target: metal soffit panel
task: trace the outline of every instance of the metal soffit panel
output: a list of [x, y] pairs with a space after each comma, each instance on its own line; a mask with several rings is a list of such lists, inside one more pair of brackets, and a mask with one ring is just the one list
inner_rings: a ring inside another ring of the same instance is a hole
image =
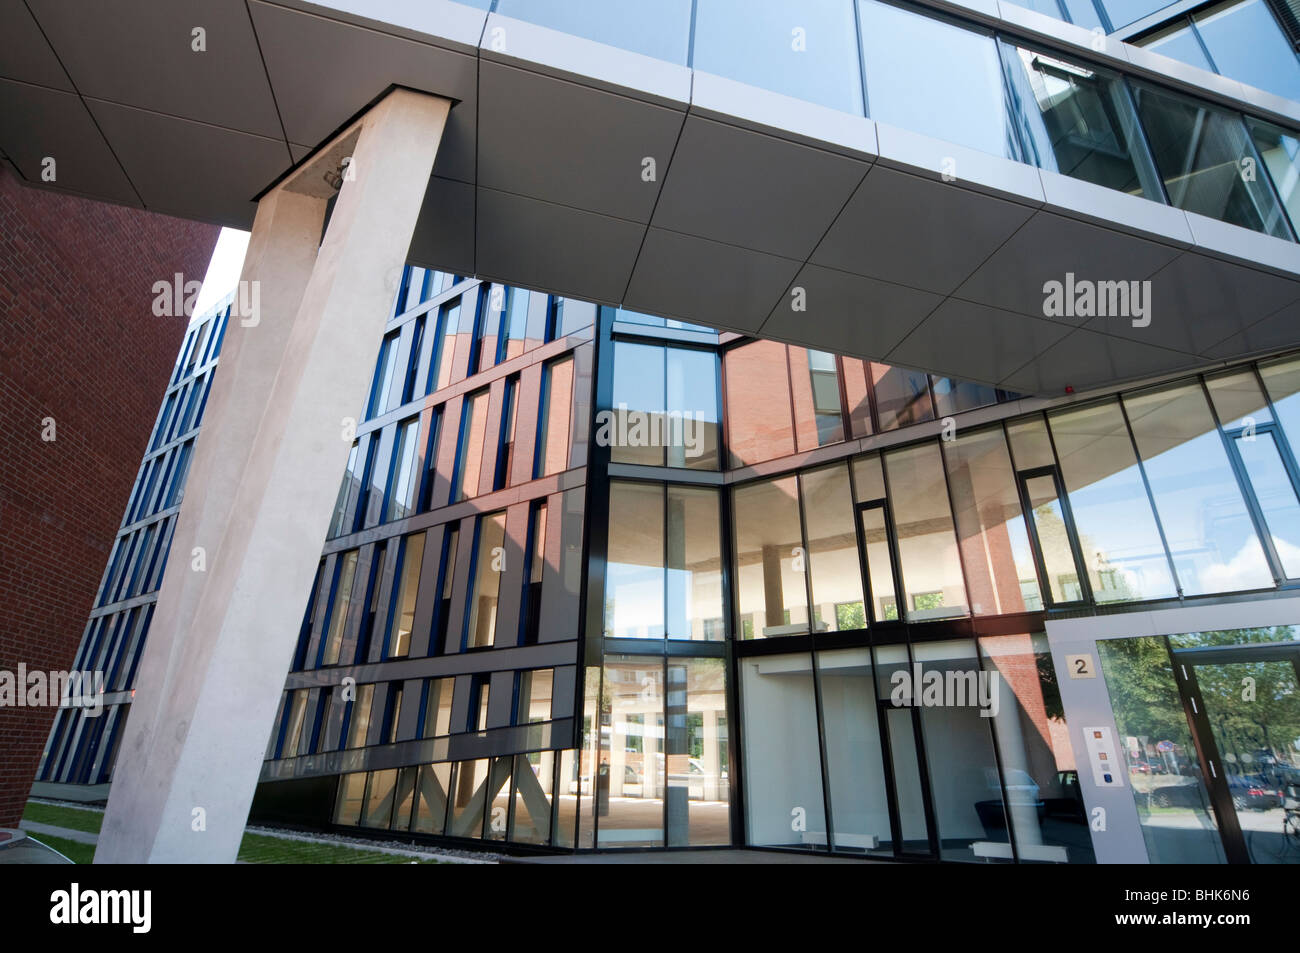
[[[106, 0], [74, 15], [56, 0], [0, 1], [0, 148], [29, 183], [247, 228], [257, 195], [394, 84], [456, 100], [412, 244], [410, 257], [421, 264], [1035, 393], [1093, 387], [1300, 343], [1300, 246], [884, 125], [442, 0], [341, 0], [329, 6], [297, 0]], [[1073, 280], [1150, 282], [1151, 324], [1137, 327], [1125, 318], [1044, 314], [1044, 283]], [[41, 160], [51, 154], [60, 159], [55, 183], [40, 182]], [[205, 27], [207, 52], [191, 49], [192, 27]], [[508, 30], [508, 45], [494, 47], [494, 24]], [[945, 159], [955, 159], [959, 178], [942, 175]]]

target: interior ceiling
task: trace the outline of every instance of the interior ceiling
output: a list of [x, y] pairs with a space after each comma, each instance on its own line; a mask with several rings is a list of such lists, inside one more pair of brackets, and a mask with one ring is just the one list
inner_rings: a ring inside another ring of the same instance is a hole
[[[107, 0], [85, 5], [49, 0], [0, 0], [0, 158], [32, 185], [240, 228], [251, 227], [257, 196], [391, 86], [407, 86], [456, 100], [411, 247], [411, 260], [433, 267], [1041, 395], [1102, 386], [1300, 345], [1300, 247], [990, 156], [566, 36], [444, 0], [337, 0], [329, 7], [289, 0]], [[1043, 284], [1069, 272], [1078, 279], [1151, 281], [1152, 322], [1136, 328], [1127, 317], [1045, 317]], [[507, 53], [480, 44], [495, 24], [508, 31]], [[954, 156], [960, 178], [946, 182], [937, 172]], [[202, 27], [205, 51], [193, 50], [194, 28]], [[43, 180], [47, 157], [55, 159], [55, 179]]]

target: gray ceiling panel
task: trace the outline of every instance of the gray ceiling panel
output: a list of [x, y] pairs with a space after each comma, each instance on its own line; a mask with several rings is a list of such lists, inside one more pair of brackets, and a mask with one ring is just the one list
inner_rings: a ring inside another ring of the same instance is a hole
[[887, 362], [914, 367], [975, 382], [996, 385], [1071, 332], [1069, 327], [1059, 323], [950, 298], [944, 301], [924, 322], [887, 356]]
[[[685, 113], [484, 59], [481, 66], [479, 120], [478, 184], [641, 223], [648, 223], [671, 159]], [[653, 179], [648, 179], [646, 159], [653, 159]]]
[[756, 331], [767, 317], [774, 303], [788, 287], [800, 266], [800, 262], [688, 235], [652, 228], [648, 231], [623, 303], [633, 310], [746, 332]]
[[868, 163], [727, 124], [693, 116], [687, 119], [654, 215], [654, 226], [805, 261], [870, 167]]
[[429, 183], [420, 212], [409, 253], [409, 259], [423, 266], [464, 275], [476, 274], [474, 257], [475, 241], [475, 190], [472, 185], [454, 180], [433, 177]]
[[[82, 96], [127, 104], [266, 137], [284, 138], [246, 5], [232, 0], [101, 0], [93, 3], [69, 3], [64, 0], [28, 0], [30, 7]], [[195, 51], [192, 30], [202, 28], [205, 51]]]
[[[286, 143], [92, 99], [87, 104], [148, 207], [201, 220], [251, 227], [256, 206], [253, 200], [260, 190], [290, 167], [290, 158]], [[239, 221], [230, 221], [241, 209], [244, 217]], [[203, 188], [194, 188], [195, 181], [204, 183]]]
[[1229, 359], [1242, 355], [1297, 346], [1300, 341], [1300, 301], [1283, 308], [1246, 329], [1206, 349], [1203, 353], [1203, 357]]
[[873, 167], [810, 259], [813, 263], [944, 294], [949, 294], [1034, 214], [1032, 208], [974, 191], [936, 182], [878, 165]]
[[626, 221], [484, 188], [478, 188], [476, 262], [478, 275], [528, 287], [613, 304], [621, 297], [636, 258], [645, 227]]
[[316, 147], [385, 90], [395, 84], [456, 99], [434, 169], [434, 175], [474, 182], [476, 83], [477, 60], [474, 56], [254, 0], [249, 5], [289, 142]]
[[58, 59], [22, 0], [0, 0], [0, 77], [70, 91], [74, 89]]
[[120, 203], [139, 205], [140, 199], [99, 131], [81, 99], [74, 94], [0, 79], [0, 147], [29, 182], [45, 184], [42, 175], [45, 157], [53, 158], [55, 180], [48, 185]]
[[[1202, 255], [1183, 254], [1154, 275], [1149, 286], [1149, 314], [1135, 318], [1126, 314], [1096, 317], [1086, 325], [1090, 329], [1145, 343], [1196, 354], [1204, 353], [1225, 338], [1240, 332], [1300, 297], [1300, 283]], [[1300, 343], [1300, 325], [1294, 329], [1292, 343]]]
[[958, 297], [994, 307], [1080, 326], [1093, 316], [1045, 315], [1045, 285], [1052, 280], [1064, 284], [1071, 273], [1074, 281], [1145, 280], [1180, 254], [1177, 248], [1131, 236], [1040, 210], [953, 292]]
[[[788, 295], [777, 303], [761, 330], [763, 335], [865, 358], [881, 360], [943, 300], [940, 296], [912, 288], [808, 264], [801, 269]], [[803, 288], [804, 311], [795, 310], [795, 289]]]
[[1001, 381], [1003, 388], [1024, 393], [1054, 396], [1066, 393], [1068, 388], [1079, 391], [1116, 382], [1124, 382], [1190, 367], [1203, 362], [1192, 356], [1083, 329], [1076, 329], [1037, 356], [1035, 360]]

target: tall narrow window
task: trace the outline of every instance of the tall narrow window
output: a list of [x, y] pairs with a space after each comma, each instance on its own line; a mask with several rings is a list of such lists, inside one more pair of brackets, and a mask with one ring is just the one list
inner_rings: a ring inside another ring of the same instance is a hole
[[666, 489], [666, 595], [665, 602], [666, 636], [671, 639], [718, 641], [724, 639], [723, 590], [719, 493], [713, 489], [669, 485]]
[[519, 375], [512, 375], [505, 383], [502, 418], [493, 485], [495, 491], [509, 486], [514, 459], [517, 422], [517, 408], [519, 396]]
[[447, 736], [451, 730], [451, 721], [452, 701], [455, 679], [449, 677], [430, 679], [427, 684], [422, 737]]
[[370, 721], [375, 686], [371, 684], [357, 686], [356, 697], [352, 702], [348, 718], [346, 741], [344, 747], [349, 748], [362, 747], [366, 744]]
[[808, 568], [811, 574], [813, 601], [813, 623], [817, 631], [840, 631], [866, 628], [866, 619], [860, 566], [853, 523], [854, 511], [847, 464], [839, 463], [801, 474], [800, 479], [808, 548]]
[[374, 635], [375, 625], [379, 607], [379, 597], [382, 585], [387, 554], [387, 542], [383, 541], [376, 544], [371, 560], [370, 575], [366, 608], [361, 630], [358, 636], [356, 650], [351, 661], [361, 663], [368, 659], [370, 646]]
[[464, 398], [458, 452], [455, 466], [453, 503], [478, 495], [483, 458], [489, 400], [489, 391], [483, 390]]
[[383, 338], [374, 376], [366, 418], [374, 418], [389, 409], [388, 397], [397, 373], [397, 361], [400, 337], [400, 332], [393, 332]]
[[[806, 350], [807, 370], [810, 383], [812, 422], [816, 437], [815, 447], [844, 440], [844, 432], [837, 360], [835, 355], [822, 351]], [[798, 427], [799, 408], [796, 400], [796, 426]], [[791, 349], [792, 356], [799, 349]]]
[[428, 376], [425, 389], [425, 393], [432, 393], [445, 387], [450, 384], [456, 341], [459, 328], [461, 312], [461, 300], [458, 298], [441, 305], [434, 339], [431, 346]]
[[335, 507], [327, 538], [333, 538], [343, 534], [351, 529], [350, 511], [357, 495], [358, 483], [356, 472], [358, 449], [358, 443], [353, 441], [344, 475], [337, 495]]
[[333, 602], [330, 609], [321, 664], [326, 665], [338, 664], [340, 650], [349, 617], [359, 550], [352, 550], [341, 556]]
[[400, 581], [395, 588], [390, 616], [388, 658], [406, 657], [409, 653], [411, 636], [414, 624], [416, 601], [425, 545], [425, 534], [421, 532], [405, 537], [401, 544], [399, 573]]
[[519, 672], [517, 676], [517, 693], [514, 723], [519, 725], [549, 722], [551, 718], [552, 691], [554, 670], [548, 668]]
[[736, 579], [738, 588], [739, 621], [743, 638], [764, 638], [808, 632], [808, 608], [804, 572], [807, 559], [802, 536], [796, 477], [791, 476], [761, 481], [737, 488], [734, 493]]
[[540, 477], [563, 471], [568, 468], [571, 408], [573, 393], [574, 358], [570, 355], [550, 363], [546, 367], [538, 442], [538, 450], [535, 460], [535, 476]]
[[605, 598], [605, 635], [620, 638], [664, 638], [664, 530], [663, 489], [661, 485], [616, 481], [611, 484]]
[[934, 442], [887, 453], [884, 457], [893, 527], [896, 533], [904, 595], [907, 601], [905, 616], [912, 621], [965, 615], [968, 611], [965, 589], [938, 443]]
[[416, 494], [419, 488], [419, 417], [400, 423], [397, 428], [388, 485], [385, 495], [384, 509], [381, 522], [403, 519], [415, 512]]
[[1012, 613], [1043, 608], [1034, 562], [1011, 463], [1001, 426], [962, 434], [942, 444], [960, 546], [966, 569], [974, 615]]
[[489, 646], [495, 643], [497, 613], [500, 589], [500, 578], [505, 569], [506, 550], [504, 546], [506, 517], [505, 510], [479, 517], [475, 559], [475, 578], [470, 600], [467, 622], [466, 645], [470, 648]]
[[432, 641], [430, 655], [442, 654], [446, 649], [452, 598], [454, 593], [454, 588], [459, 532], [458, 527], [452, 527], [447, 532], [444, 539], [435, 637]]
[[527, 645], [536, 644], [539, 640], [542, 588], [545, 563], [548, 505], [544, 500], [534, 502], [531, 506], [528, 544], [527, 571], [521, 616], [521, 644]]

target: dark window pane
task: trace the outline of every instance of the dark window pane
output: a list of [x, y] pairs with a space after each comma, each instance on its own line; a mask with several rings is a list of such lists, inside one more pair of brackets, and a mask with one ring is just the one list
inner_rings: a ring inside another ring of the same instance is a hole
[[1163, 202], [1163, 197], [1142, 143], [1131, 101], [1118, 75], [1052, 57], [1036, 51], [1004, 44], [1003, 49], [1018, 106], [1017, 115], [1032, 162], [1043, 168], [1106, 187]]
[[1240, 116], [1152, 87], [1134, 83], [1139, 111], [1160, 174], [1175, 207], [1285, 239], [1289, 234], [1282, 212], [1264, 177], [1243, 175], [1243, 159], [1259, 164]]
[[934, 419], [928, 388], [928, 376], [922, 373], [872, 362], [869, 366], [875, 396], [880, 429], [884, 431]]

